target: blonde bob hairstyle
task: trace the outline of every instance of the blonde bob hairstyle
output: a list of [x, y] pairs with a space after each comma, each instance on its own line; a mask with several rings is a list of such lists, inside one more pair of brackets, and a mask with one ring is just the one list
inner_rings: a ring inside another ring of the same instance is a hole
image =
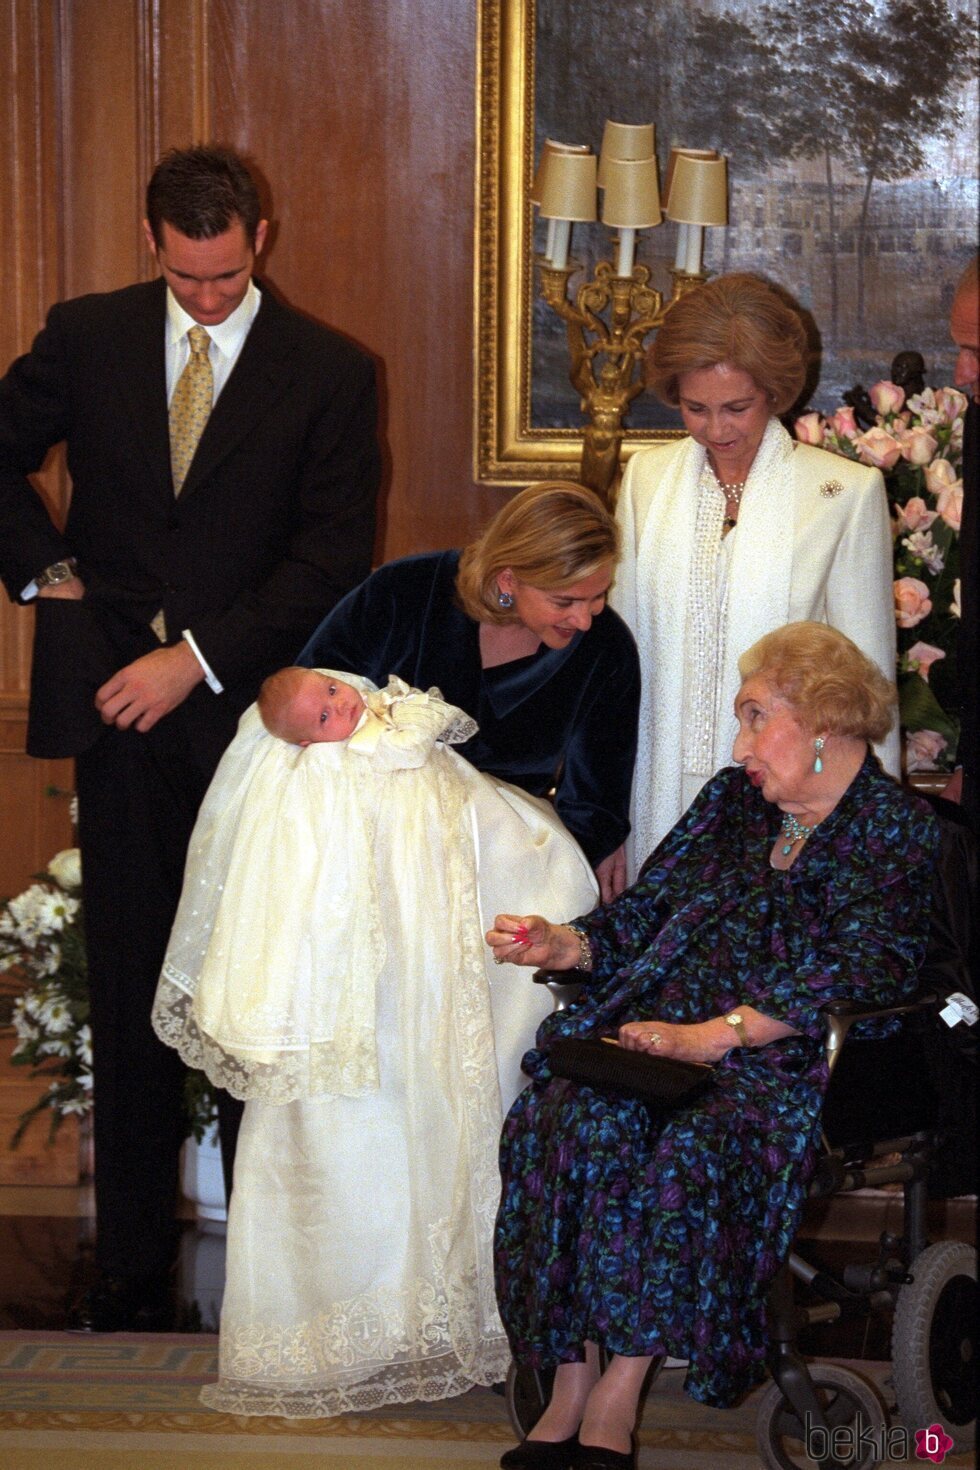
[[807, 376], [808, 344], [804, 323], [785, 295], [759, 277], [746, 273], [735, 273], [707, 282], [688, 293], [671, 309], [655, 337], [647, 365], [647, 385], [664, 403], [676, 408], [679, 403], [679, 380], [684, 374], [727, 364], [748, 374], [764, 393], [775, 416], [786, 413], [799, 398]]
[[535, 484], [518, 493], [501, 509], [478, 538], [462, 550], [456, 582], [457, 599], [463, 611], [474, 620], [500, 625], [515, 622], [516, 613], [499, 605], [497, 577], [509, 568], [517, 579], [539, 590], [562, 590], [589, 577], [607, 565], [612, 569], [620, 556], [620, 535], [616, 520], [592, 491], [573, 482], [555, 481]]
[[857, 737], [872, 743], [880, 742], [892, 726], [897, 712], [896, 686], [848, 637], [824, 623], [802, 621], [788, 624], [763, 636], [737, 660], [742, 681], [759, 676], [790, 704], [799, 723], [809, 731]]

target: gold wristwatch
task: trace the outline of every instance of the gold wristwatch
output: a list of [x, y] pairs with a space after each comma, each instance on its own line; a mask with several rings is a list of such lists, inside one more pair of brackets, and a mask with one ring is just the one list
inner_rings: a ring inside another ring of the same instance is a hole
[[722, 1019], [736, 1032], [740, 1044], [746, 1047], [750, 1045], [747, 1032], [743, 1018], [740, 1012], [736, 1010], [726, 1014]]
[[68, 558], [51, 564], [35, 577], [35, 583], [38, 588], [60, 585], [72, 579], [76, 574], [77, 563], [74, 558]]

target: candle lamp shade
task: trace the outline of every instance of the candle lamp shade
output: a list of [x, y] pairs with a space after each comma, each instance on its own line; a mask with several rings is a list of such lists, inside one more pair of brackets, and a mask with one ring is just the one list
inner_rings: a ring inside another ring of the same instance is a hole
[[640, 229], [662, 224], [656, 160], [652, 155], [645, 159], [625, 160], [608, 158], [606, 165], [606, 180], [601, 220], [609, 227]]
[[605, 125], [598, 167], [598, 184], [600, 188], [606, 187], [606, 163], [612, 160], [639, 160], [651, 158], [655, 151], [655, 130], [653, 124], [631, 125], [608, 120]]
[[542, 217], [572, 221], [596, 221], [596, 182], [597, 160], [593, 153], [560, 153], [551, 149], [542, 158], [540, 212]]
[[529, 195], [532, 204], [540, 205], [543, 179], [547, 168], [546, 160], [550, 152], [588, 155], [591, 151], [588, 144], [568, 144], [547, 138], [542, 148], [537, 168], [534, 175]]
[[678, 156], [682, 155], [690, 158], [710, 160], [716, 159], [720, 156], [716, 150], [707, 149], [703, 150], [673, 147], [669, 157], [662, 192], [662, 206], [670, 218], [670, 193], [676, 161]]
[[721, 226], [727, 224], [727, 162], [724, 158], [704, 159], [678, 154], [675, 162], [667, 208], [668, 217], [679, 223], [698, 225]]

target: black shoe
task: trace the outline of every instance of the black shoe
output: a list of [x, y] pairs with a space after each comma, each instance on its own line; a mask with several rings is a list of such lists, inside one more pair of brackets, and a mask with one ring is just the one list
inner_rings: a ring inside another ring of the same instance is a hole
[[526, 1439], [503, 1455], [499, 1463], [503, 1470], [569, 1470], [577, 1463], [578, 1439], [577, 1434], [559, 1442], [537, 1441]]
[[171, 1276], [167, 1275], [135, 1279], [103, 1274], [79, 1299], [69, 1310], [68, 1330], [89, 1333], [122, 1332], [165, 1332], [173, 1329], [175, 1317]]
[[634, 1437], [630, 1452], [620, 1452], [600, 1446], [578, 1445], [572, 1461], [573, 1470], [637, 1470], [637, 1443]]

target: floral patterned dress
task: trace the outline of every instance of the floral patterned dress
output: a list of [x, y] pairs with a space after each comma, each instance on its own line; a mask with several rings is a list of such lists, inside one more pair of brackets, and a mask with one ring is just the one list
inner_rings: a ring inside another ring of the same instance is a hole
[[[768, 861], [781, 816], [734, 767], [719, 772], [647, 862], [636, 884], [612, 904], [577, 922], [588, 930], [595, 967], [590, 982], [570, 1008], [547, 1017], [522, 1065], [533, 1080], [509, 1111], [501, 1143], [502, 1194], [495, 1239], [496, 1282], [501, 1314], [517, 1362], [542, 1368], [582, 1358], [586, 1339], [626, 1356], [669, 1354], [691, 1360], [684, 1388], [703, 1404], [727, 1407], [765, 1374], [765, 1295], [794, 1238], [814, 1160], [826, 1074], [819, 1006], [835, 998], [885, 1006], [911, 994], [925, 945], [931, 876], [938, 840], [935, 821], [925, 804], [905, 794], [870, 755], [833, 813], [818, 826], [789, 871], [776, 871]], [[742, 1005], [751, 1005], [801, 1033], [759, 1048], [732, 1048], [718, 1065], [713, 1085], [697, 1101], [654, 1124], [644, 1104], [550, 1077], [547, 1046], [555, 1037], [611, 1034], [631, 1019], [700, 1022]]]

